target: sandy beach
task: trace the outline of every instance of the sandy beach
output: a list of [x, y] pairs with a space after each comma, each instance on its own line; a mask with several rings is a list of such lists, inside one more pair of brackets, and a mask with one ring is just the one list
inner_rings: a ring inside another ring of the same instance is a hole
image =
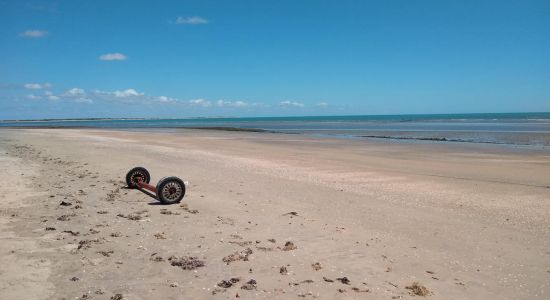
[[[297, 298], [418, 299], [546, 299], [550, 298], [550, 150], [479, 144], [326, 139], [297, 135], [181, 129], [170, 132], [147, 132], [81, 129], [1, 129], [0, 134], [0, 299], [289, 299]], [[187, 193], [180, 205], [162, 205], [145, 193], [125, 188], [124, 175], [132, 166], [144, 166], [151, 172], [153, 184], [164, 176], [175, 175], [189, 182]]]

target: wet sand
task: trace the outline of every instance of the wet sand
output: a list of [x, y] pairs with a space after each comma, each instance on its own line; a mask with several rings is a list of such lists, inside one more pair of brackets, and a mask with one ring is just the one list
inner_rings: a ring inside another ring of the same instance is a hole
[[[0, 299], [124, 299], [241, 298], [246, 299], [333, 298], [408, 299], [426, 297], [432, 299], [549, 299], [550, 288], [550, 151], [489, 145], [320, 139], [294, 135], [196, 130], [179, 130], [171, 133], [65, 129], [1, 129], [0, 134], [0, 252]], [[140, 165], [149, 168], [153, 182], [172, 174], [190, 182], [187, 193], [181, 204], [165, 206], [142, 192], [125, 188], [124, 177], [129, 168]]]

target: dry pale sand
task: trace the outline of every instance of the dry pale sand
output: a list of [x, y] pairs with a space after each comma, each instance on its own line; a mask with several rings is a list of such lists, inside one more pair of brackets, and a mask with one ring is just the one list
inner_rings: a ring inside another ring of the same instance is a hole
[[[154, 133], [65, 129], [0, 130], [0, 299], [184, 299], [205, 298], [286, 299], [290, 298], [445, 299], [550, 299], [550, 151], [494, 146], [433, 143], [420, 144], [322, 139], [291, 135], [182, 130], [166, 133]], [[191, 182], [182, 205], [162, 206], [143, 192], [124, 188], [123, 176], [137, 164], [148, 168], [155, 182], [163, 176], [177, 175]]]

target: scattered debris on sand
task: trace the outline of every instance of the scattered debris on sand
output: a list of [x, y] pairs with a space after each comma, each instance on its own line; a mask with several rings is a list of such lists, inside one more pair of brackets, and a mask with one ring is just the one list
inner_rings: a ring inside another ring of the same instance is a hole
[[115, 294], [113, 297], [112, 295], [110, 299], [113, 300], [123, 300], [124, 298], [125, 297], [121, 294]]
[[272, 243], [276, 243], [276, 240], [273, 238], [267, 240]]
[[293, 242], [289, 241], [287, 241], [282, 249], [284, 251], [289, 251], [297, 249], [297, 245], [296, 247]]
[[101, 211], [97, 211], [97, 214], [107, 214], [108, 212], [109, 211], [102, 210]]
[[133, 213], [126, 215], [119, 213], [121, 214], [117, 214], [117, 217], [120, 217], [125, 218], [129, 220], [139, 221], [140, 220], [144, 217], [140, 215], [142, 214], [137, 213]]
[[114, 232], [109, 235], [112, 237], [121, 237], [122, 235], [122, 233], [118, 232]]
[[257, 284], [256, 280], [252, 279], [250, 280], [241, 286], [241, 289], [247, 290], [251, 290], [256, 289], [256, 284]]
[[427, 296], [431, 294], [431, 292], [424, 286], [417, 282], [414, 282], [409, 286], [404, 287], [409, 290], [411, 295], [423, 296]]
[[120, 196], [120, 189], [118, 186], [117, 188], [109, 192], [106, 197], [106, 201], [112, 202], [117, 198]]
[[53, 227], [46, 227], [45, 230], [48, 231], [54, 231], [57, 229]]
[[160, 255], [159, 257], [157, 252], [151, 254], [151, 258], [150, 259], [151, 261], [160, 262], [164, 261], [164, 257], [163, 259]]
[[172, 212], [171, 210], [165, 209], [161, 209], [160, 212], [160, 214], [169, 215], [180, 215], [180, 213], [178, 212]]
[[217, 295], [215, 294], [226, 292], [226, 289], [217, 287], [213, 289], [211, 293], [213, 294], [211, 295]]
[[244, 247], [252, 244], [252, 241], [230, 241], [227, 243], [234, 244], [235, 244], [241, 247]]
[[112, 250], [108, 250], [110, 251], [100, 251], [96, 252], [106, 257], [111, 257], [109, 256], [115, 252]]
[[311, 265], [314, 270], [317, 271], [321, 270], [322, 268], [321, 264], [318, 262], [315, 263]]
[[323, 277], [323, 280], [326, 282], [333, 282], [335, 281], [326, 277]]
[[100, 240], [98, 239], [93, 239], [91, 240], [83, 240], [79, 241], [79, 245], [77, 249], [79, 250], [83, 250], [91, 248], [91, 245], [94, 244], [100, 243]]
[[267, 252], [274, 251], [274, 248], [272, 247], [266, 247], [260, 246], [256, 246], [256, 249], [260, 251]]
[[248, 261], [248, 257], [253, 253], [252, 249], [248, 248], [245, 249], [241, 251], [237, 251], [229, 255], [224, 257], [222, 260], [228, 265], [232, 262], [241, 260], [246, 261]]
[[72, 230], [65, 230], [61, 232], [66, 233], [67, 233], [73, 236], [77, 236], [81, 233], [80, 232], [76, 232]]
[[235, 225], [235, 221], [233, 219], [219, 216], [217, 216], [217, 221], [223, 223], [221, 224], [231, 225], [231, 226]]
[[343, 284], [349, 285], [350, 284], [350, 280], [346, 277], [340, 277], [342, 278], [337, 278], [335, 279], [339, 281]]
[[205, 262], [201, 260], [200, 260], [196, 257], [186, 256], [180, 257], [172, 256], [168, 258], [172, 266], [177, 266], [183, 269], [184, 270], [193, 270], [205, 266]]
[[164, 237], [164, 232], [160, 233], [153, 234], [155, 235], [153, 236], [157, 239], [166, 239], [165, 235]]
[[286, 266], [281, 266], [279, 271], [281, 275], [286, 275], [288, 274], [288, 270], [287, 270]]
[[300, 282], [293, 282], [295, 283], [291, 282], [290, 281], [289, 286], [297, 286], [304, 283], [310, 284], [308, 283], [314, 283], [314, 281], [309, 279], [305, 280], [304, 280]]
[[365, 289], [361, 289], [357, 287], [352, 287], [352, 290], [359, 293], [362, 292], [364, 292], [367, 293], [371, 291], [367, 288]]
[[288, 215], [292, 218], [294, 216], [298, 216], [298, 213], [294, 211], [289, 212], [282, 215], [284, 216], [287, 216]]
[[72, 219], [70, 218], [76, 216], [76, 214], [70, 214], [68, 215], [62, 215], [57, 218], [57, 220], [62, 221], [68, 221]]
[[194, 209], [190, 209], [188, 206], [188, 204], [181, 204], [180, 207], [185, 211], [191, 214], [198, 214], [199, 212], [198, 210]]
[[234, 284], [231, 281], [227, 280], [223, 280], [216, 285], [223, 288], [228, 288], [232, 286]]

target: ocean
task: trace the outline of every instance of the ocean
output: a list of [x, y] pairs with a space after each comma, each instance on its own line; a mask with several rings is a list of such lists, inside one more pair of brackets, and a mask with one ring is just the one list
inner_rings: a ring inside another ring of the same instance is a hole
[[160, 129], [191, 128], [285, 133], [290, 134], [303, 134], [321, 137], [331, 137], [361, 139], [386, 139], [404, 141], [444, 142], [483, 143], [549, 147], [550, 143], [550, 113], [489, 113], [485, 114], [436, 114], [414, 115], [377, 115], [331, 116], [280, 117], [228, 118], [194, 118], [172, 119], [88, 119], [68, 120], [0, 121], [0, 127], [78, 127], [124, 129]]

